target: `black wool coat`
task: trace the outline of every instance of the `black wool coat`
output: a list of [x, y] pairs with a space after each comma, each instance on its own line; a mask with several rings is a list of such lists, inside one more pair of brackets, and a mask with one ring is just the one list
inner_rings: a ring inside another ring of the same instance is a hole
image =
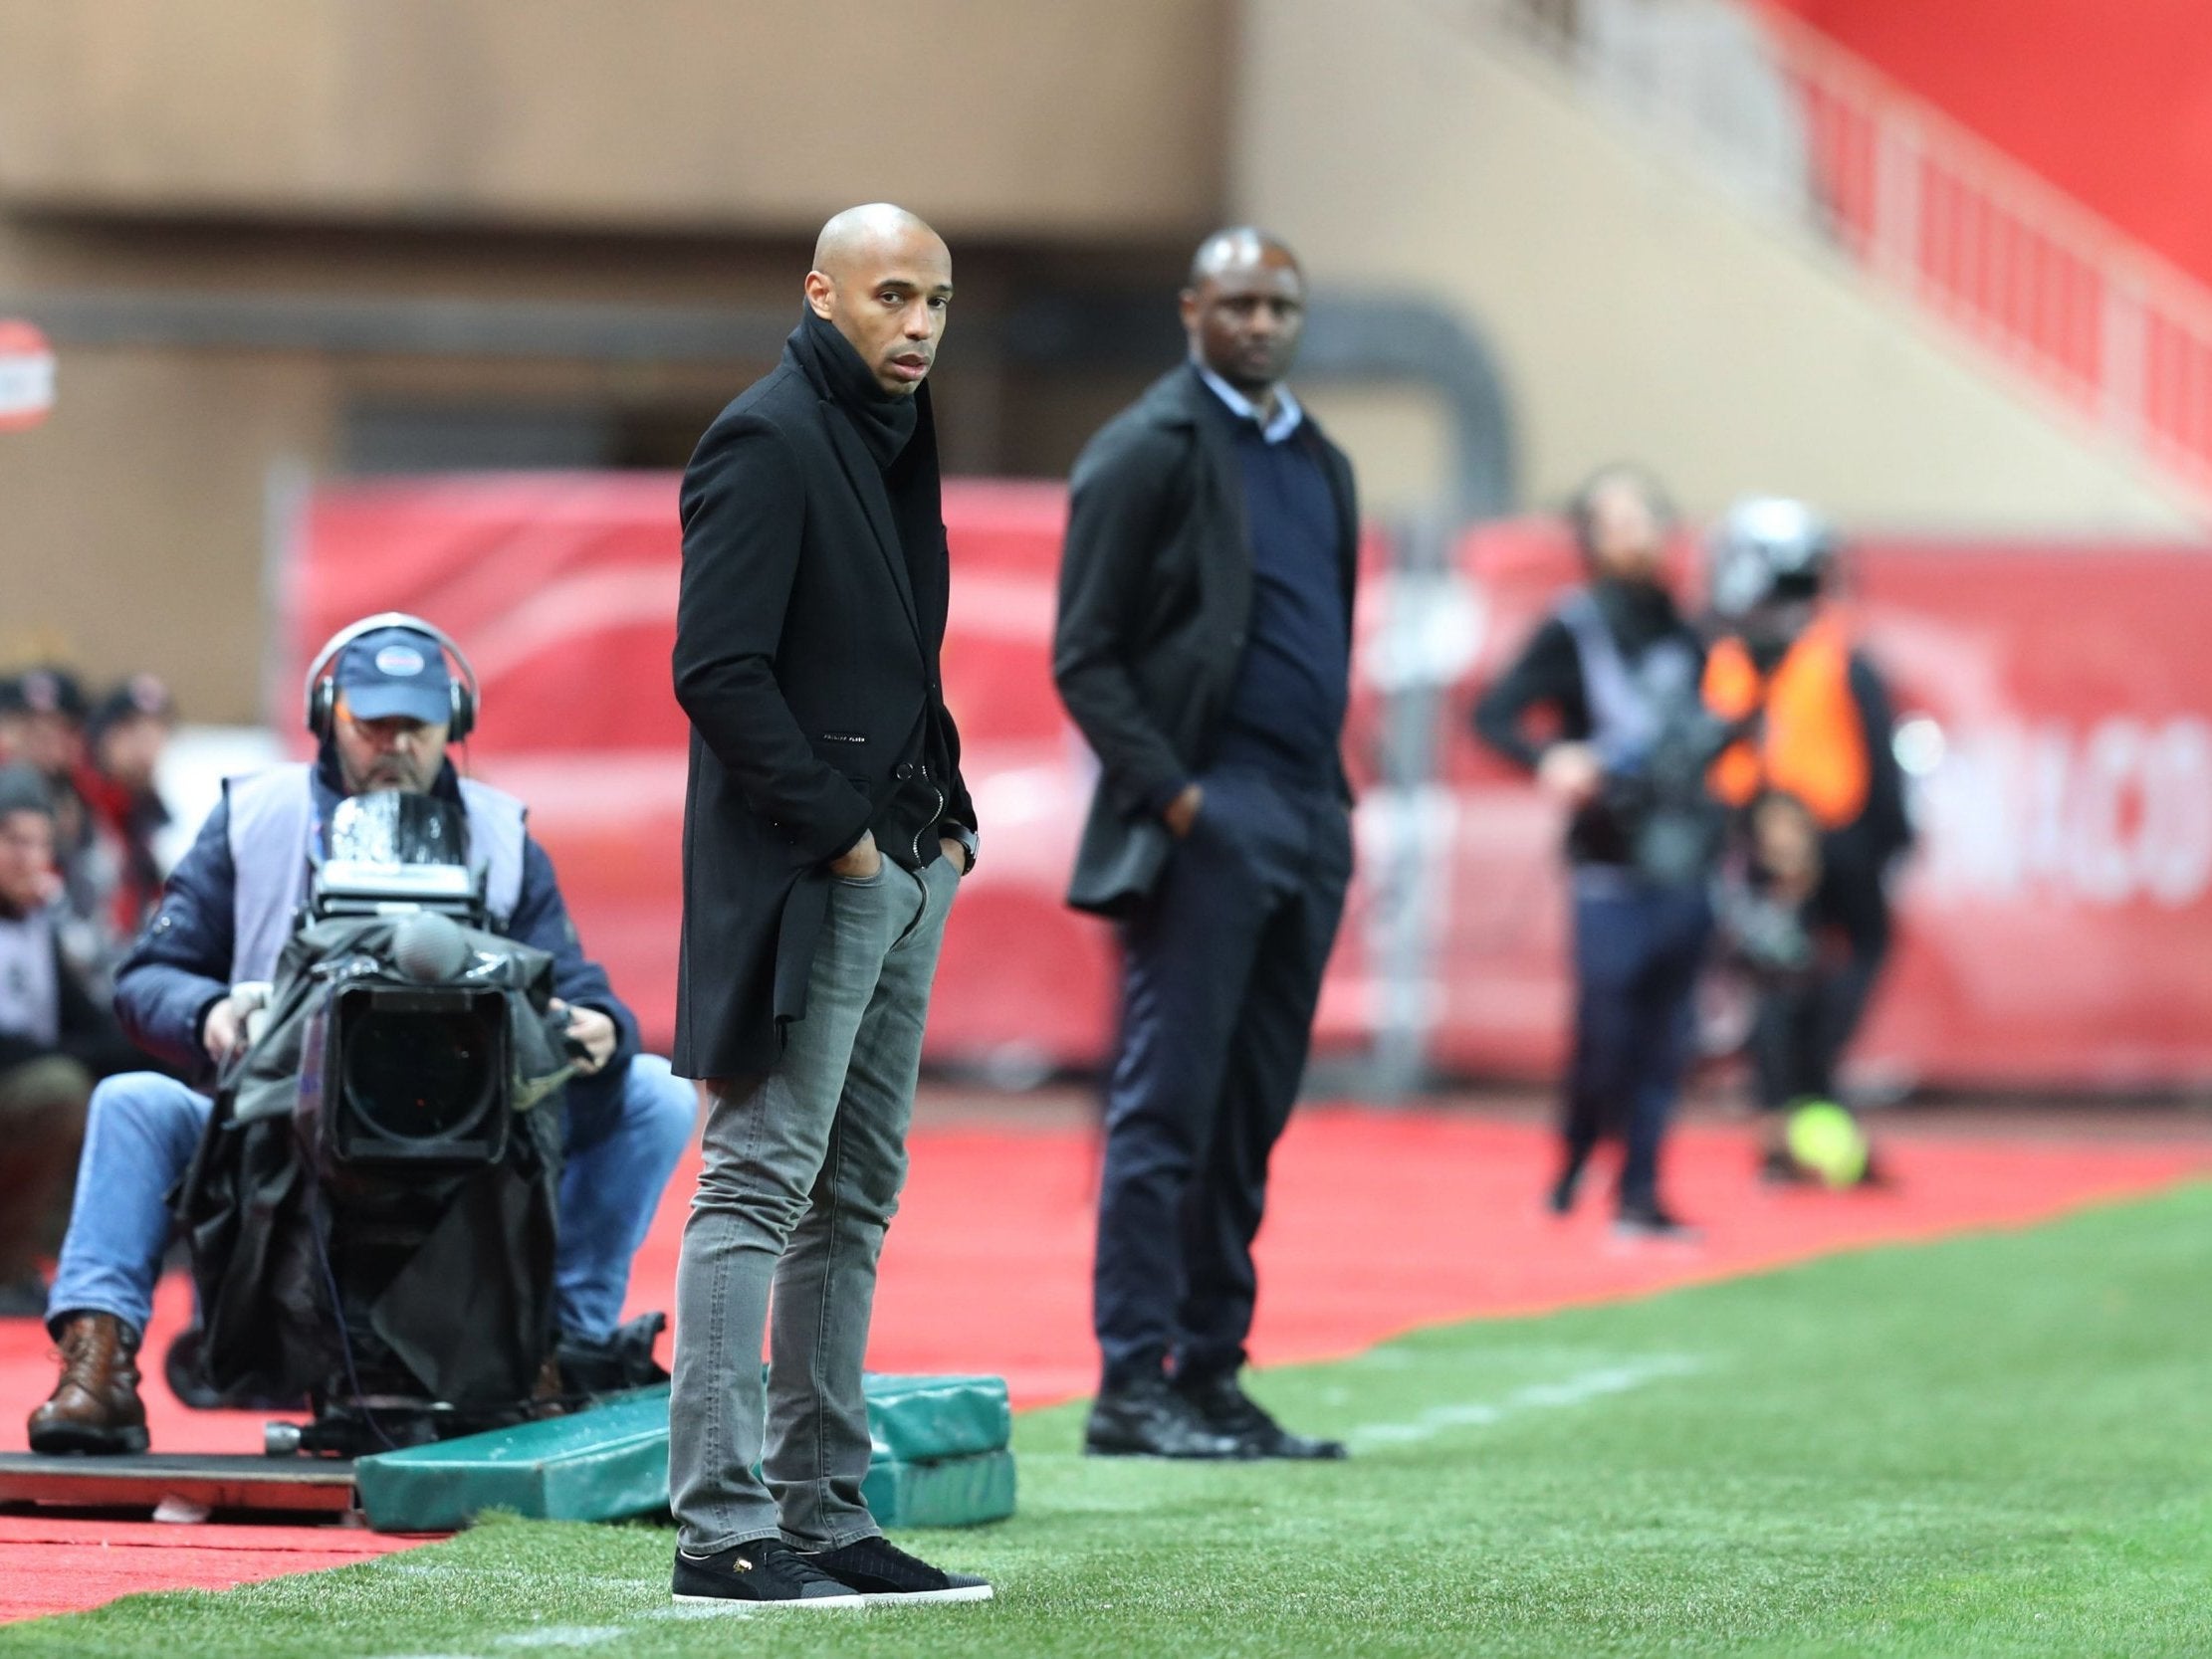
[[[1064, 705], [1100, 761], [1101, 773], [1082, 836], [1067, 901], [1073, 908], [1111, 917], [1127, 916], [1149, 896], [1166, 861], [1173, 837], [1158, 815], [1170, 792], [1209, 762], [1240, 667], [1252, 605], [1253, 563], [1231, 414], [1188, 362], [1165, 375], [1096, 434], [1075, 463], [1060, 579], [1052, 671]], [[1348, 621], [1352, 613], [1358, 546], [1357, 493], [1350, 462], [1308, 415], [1291, 441], [1313, 445], [1331, 484], [1338, 519], [1338, 553]], [[1339, 765], [1339, 789], [1350, 799]]]
[[[780, 1057], [783, 1022], [804, 1017], [807, 979], [829, 897], [828, 864], [886, 818], [915, 818], [913, 795], [931, 793], [916, 821], [976, 823], [960, 770], [958, 729], [943, 703], [939, 661], [948, 612], [949, 566], [941, 519], [930, 547], [903, 549], [880, 470], [851, 420], [790, 347], [779, 366], [733, 401], [706, 431], [682, 483], [683, 562], [673, 667], [676, 696], [692, 722], [684, 842], [684, 898], [674, 1070], [691, 1078], [764, 1072]], [[939, 855], [928, 828], [884, 854], [918, 866]]]

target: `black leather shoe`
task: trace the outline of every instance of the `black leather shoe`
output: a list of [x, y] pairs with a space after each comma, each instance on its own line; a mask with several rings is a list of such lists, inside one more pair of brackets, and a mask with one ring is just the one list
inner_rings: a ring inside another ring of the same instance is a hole
[[1572, 1212], [1580, 1179], [1580, 1168], [1571, 1167], [1560, 1174], [1546, 1193], [1546, 1206], [1549, 1212], [1556, 1216], [1565, 1216]]
[[1228, 1460], [1245, 1455], [1234, 1437], [1212, 1429], [1193, 1402], [1173, 1388], [1164, 1378], [1150, 1378], [1100, 1392], [1086, 1423], [1084, 1450], [1087, 1455]]
[[1291, 1434], [1241, 1389], [1233, 1373], [1177, 1382], [1177, 1391], [1190, 1401], [1210, 1428], [1234, 1440], [1242, 1457], [1299, 1460], [1338, 1460], [1349, 1455], [1343, 1442]]
[[1627, 1241], [1642, 1241], [1692, 1244], [1701, 1242], [1702, 1234], [1698, 1228], [1670, 1212], [1656, 1200], [1623, 1200], [1613, 1228], [1615, 1238]]
[[665, 1314], [655, 1311], [638, 1316], [600, 1341], [562, 1333], [557, 1337], [554, 1354], [563, 1388], [595, 1397], [669, 1381], [669, 1373], [656, 1362], [653, 1351], [655, 1342], [668, 1323]]
[[1799, 1162], [1785, 1147], [1770, 1147], [1762, 1154], [1758, 1166], [1758, 1176], [1762, 1183], [1775, 1186], [1801, 1186], [1817, 1183], [1818, 1177], [1814, 1172]]

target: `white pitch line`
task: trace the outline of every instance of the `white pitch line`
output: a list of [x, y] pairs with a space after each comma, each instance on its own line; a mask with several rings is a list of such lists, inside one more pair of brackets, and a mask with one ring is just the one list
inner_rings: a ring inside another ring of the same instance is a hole
[[551, 1626], [505, 1634], [494, 1638], [494, 1645], [503, 1649], [575, 1648], [595, 1646], [613, 1641], [633, 1633], [621, 1626]]
[[1464, 1402], [1432, 1407], [1410, 1422], [1368, 1424], [1351, 1430], [1350, 1439], [1355, 1446], [1389, 1446], [1420, 1442], [1458, 1427], [1487, 1427], [1528, 1412], [1575, 1406], [1638, 1389], [1654, 1381], [1692, 1374], [1703, 1367], [1688, 1355], [1668, 1354], [1589, 1369], [1556, 1381], [1527, 1384], [1496, 1402]]

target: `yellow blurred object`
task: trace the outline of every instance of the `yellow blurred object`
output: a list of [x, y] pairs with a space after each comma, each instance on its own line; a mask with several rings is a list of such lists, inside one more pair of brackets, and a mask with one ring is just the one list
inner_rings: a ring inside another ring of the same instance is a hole
[[1869, 1155], [1868, 1141], [1851, 1112], [1832, 1102], [1820, 1101], [1803, 1105], [1791, 1113], [1785, 1132], [1790, 1156], [1834, 1190], [1857, 1184], [1866, 1174]]

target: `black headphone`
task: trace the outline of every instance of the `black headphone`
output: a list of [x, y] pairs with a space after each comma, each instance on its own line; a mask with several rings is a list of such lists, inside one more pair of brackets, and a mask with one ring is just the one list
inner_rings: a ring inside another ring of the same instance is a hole
[[304, 689], [306, 726], [320, 743], [329, 741], [333, 727], [337, 693], [333, 678], [336, 659], [346, 646], [366, 634], [388, 628], [397, 628], [416, 633], [437, 646], [451, 661], [459, 675], [450, 680], [449, 743], [466, 740], [478, 720], [481, 694], [476, 674], [466, 655], [451, 637], [431, 623], [408, 613], [383, 612], [358, 620], [337, 631], [320, 650], [308, 672]]

